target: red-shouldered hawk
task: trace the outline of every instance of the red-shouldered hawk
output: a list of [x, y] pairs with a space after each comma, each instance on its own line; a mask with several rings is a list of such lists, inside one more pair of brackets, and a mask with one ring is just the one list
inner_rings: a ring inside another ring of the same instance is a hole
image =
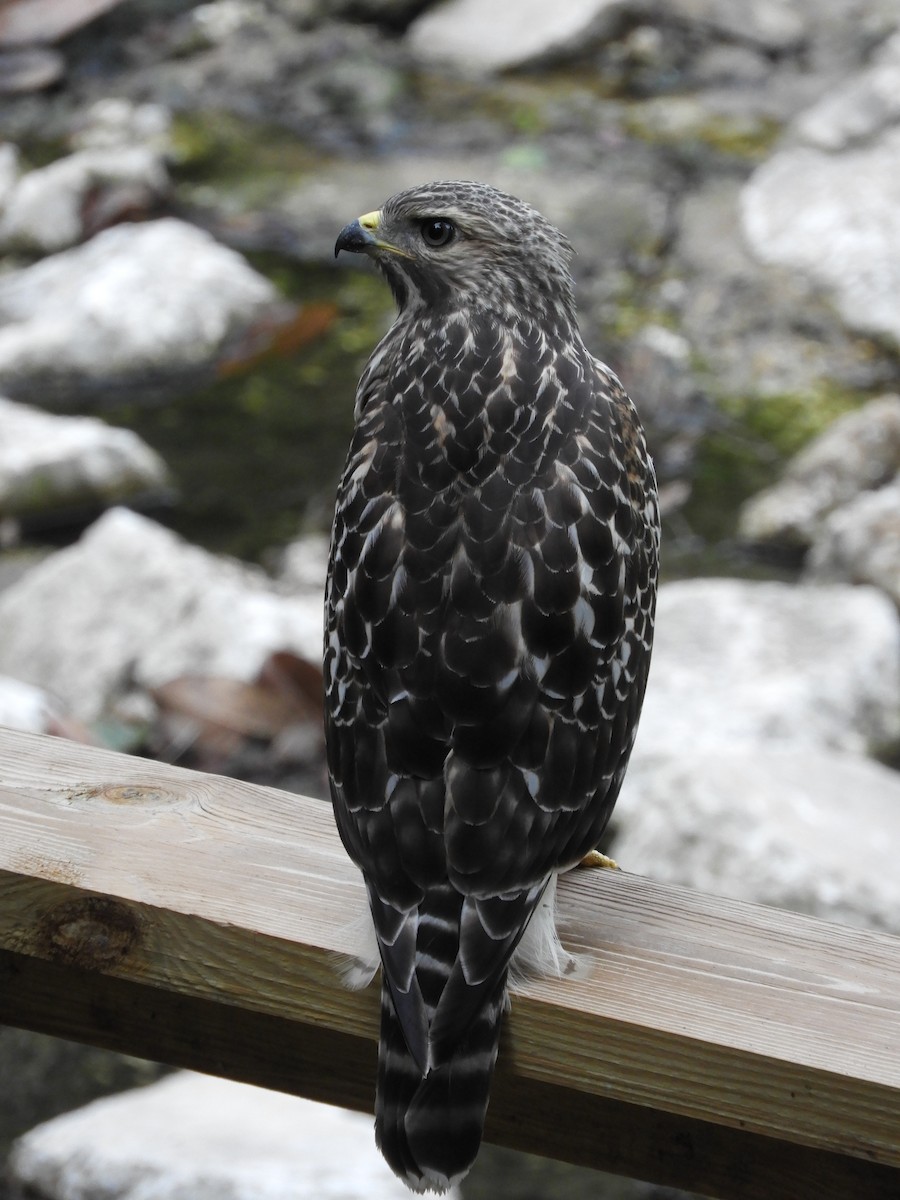
[[400, 311], [395, 323], [374, 351], [359, 382], [351, 447], [338, 492], [326, 600], [325, 670], [327, 751], [336, 821], [345, 846], [365, 877], [372, 917], [383, 976], [375, 1135], [390, 1166], [415, 1190], [443, 1190], [467, 1172], [480, 1145], [510, 966], [541, 923], [554, 958], [553, 900], [557, 877], [597, 845], [615, 803], [635, 736], [649, 665], [655, 604], [659, 532], [656, 482], [635, 410], [615, 375], [587, 351], [577, 326], [567, 240], [532, 207], [485, 184], [440, 181], [402, 192], [341, 230], [335, 249], [367, 253], [387, 277]]

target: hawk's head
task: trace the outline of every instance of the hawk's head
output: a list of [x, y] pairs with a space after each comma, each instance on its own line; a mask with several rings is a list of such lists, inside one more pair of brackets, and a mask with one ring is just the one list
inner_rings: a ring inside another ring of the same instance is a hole
[[573, 250], [564, 236], [529, 204], [494, 188], [477, 182], [434, 182], [398, 193], [377, 210], [360, 217], [342, 229], [335, 247], [335, 256], [342, 250], [365, 253], [374, 259], [388, 279], [401, 310], [425, 307], [432, 311], [486, 308], [498, 314], [538, 316], [542, 310], [571, 318], [575, 314], [569, 265]]

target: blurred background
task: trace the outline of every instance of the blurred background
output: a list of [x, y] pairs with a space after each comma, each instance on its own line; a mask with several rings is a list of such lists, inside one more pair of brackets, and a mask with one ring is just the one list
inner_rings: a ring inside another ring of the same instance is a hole
[[[635, 759], [609, 837], [625, 868], [701, 889], [899, 933], [900, 749], [900, 396], [900, 17], [895, 0], [450, 0], [0, 0], [0, 725], [60, 735], [324, 796], [319, 659], [327, 535], [361, 367], [394, 315], [389, 291], [366, 263], [332, 253], [339, 228], [401, 188], [439, 178], [479, 178], [528, 199], [570, 236], [584, 340], [621, 376], [644, 421], [660, 479], [665, 534], [657, 648]], [[137, 1197], [135, 1179], [103, 1159], [104, 1128], [148, 1120], [142, 1109], [87, 1111], [75, 1137], [37, 1122], [102, 1094], [154, 1080], [158, 1067], [11, 1030], [0, 1030], [0, 1157], [17, 1141], [6, 1186], [46, 1197]], [[542, 1200], [564, 1195], [656, 1200], [676, 1193], [487, 1148], [461, 1194]], [[225, 1090], [201, 1103], [240, 1126], [252, 1162], [254, 1123], [330, 1121], [261, 1107], [277, 1101]], [[259, 1192], [271, 1147], [252, 1182], [220, 1179], [210, 1196], [331, 1195], [293, 1183]], [[359, 1191], [344, 1179], [342, 1195], [396, 1195], [376, 1159]], [[368, 1145], [368, 1121], [339, 1135]]]

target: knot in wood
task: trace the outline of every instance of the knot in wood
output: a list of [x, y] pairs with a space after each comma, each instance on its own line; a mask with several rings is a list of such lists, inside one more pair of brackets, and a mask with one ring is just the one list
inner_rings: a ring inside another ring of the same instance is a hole
[[39, 937], [47, 958], [86, 970], [106, 970], [120, 962], [140, 942], [140, 927], [138, 918], [132, 910], [120, 902], [99, 896], [81, 898], [64, 902], [45, 913], [40, 924]]

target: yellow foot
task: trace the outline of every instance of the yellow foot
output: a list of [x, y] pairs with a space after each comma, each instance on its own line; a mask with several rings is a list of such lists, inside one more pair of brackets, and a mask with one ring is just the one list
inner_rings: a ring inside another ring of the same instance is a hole
[[603, 854], [597, 850], [591, 850], [577, 865], [581, 868], [601, 868], [615, 870], [619, 869], [617, 862], [613, 859]]

